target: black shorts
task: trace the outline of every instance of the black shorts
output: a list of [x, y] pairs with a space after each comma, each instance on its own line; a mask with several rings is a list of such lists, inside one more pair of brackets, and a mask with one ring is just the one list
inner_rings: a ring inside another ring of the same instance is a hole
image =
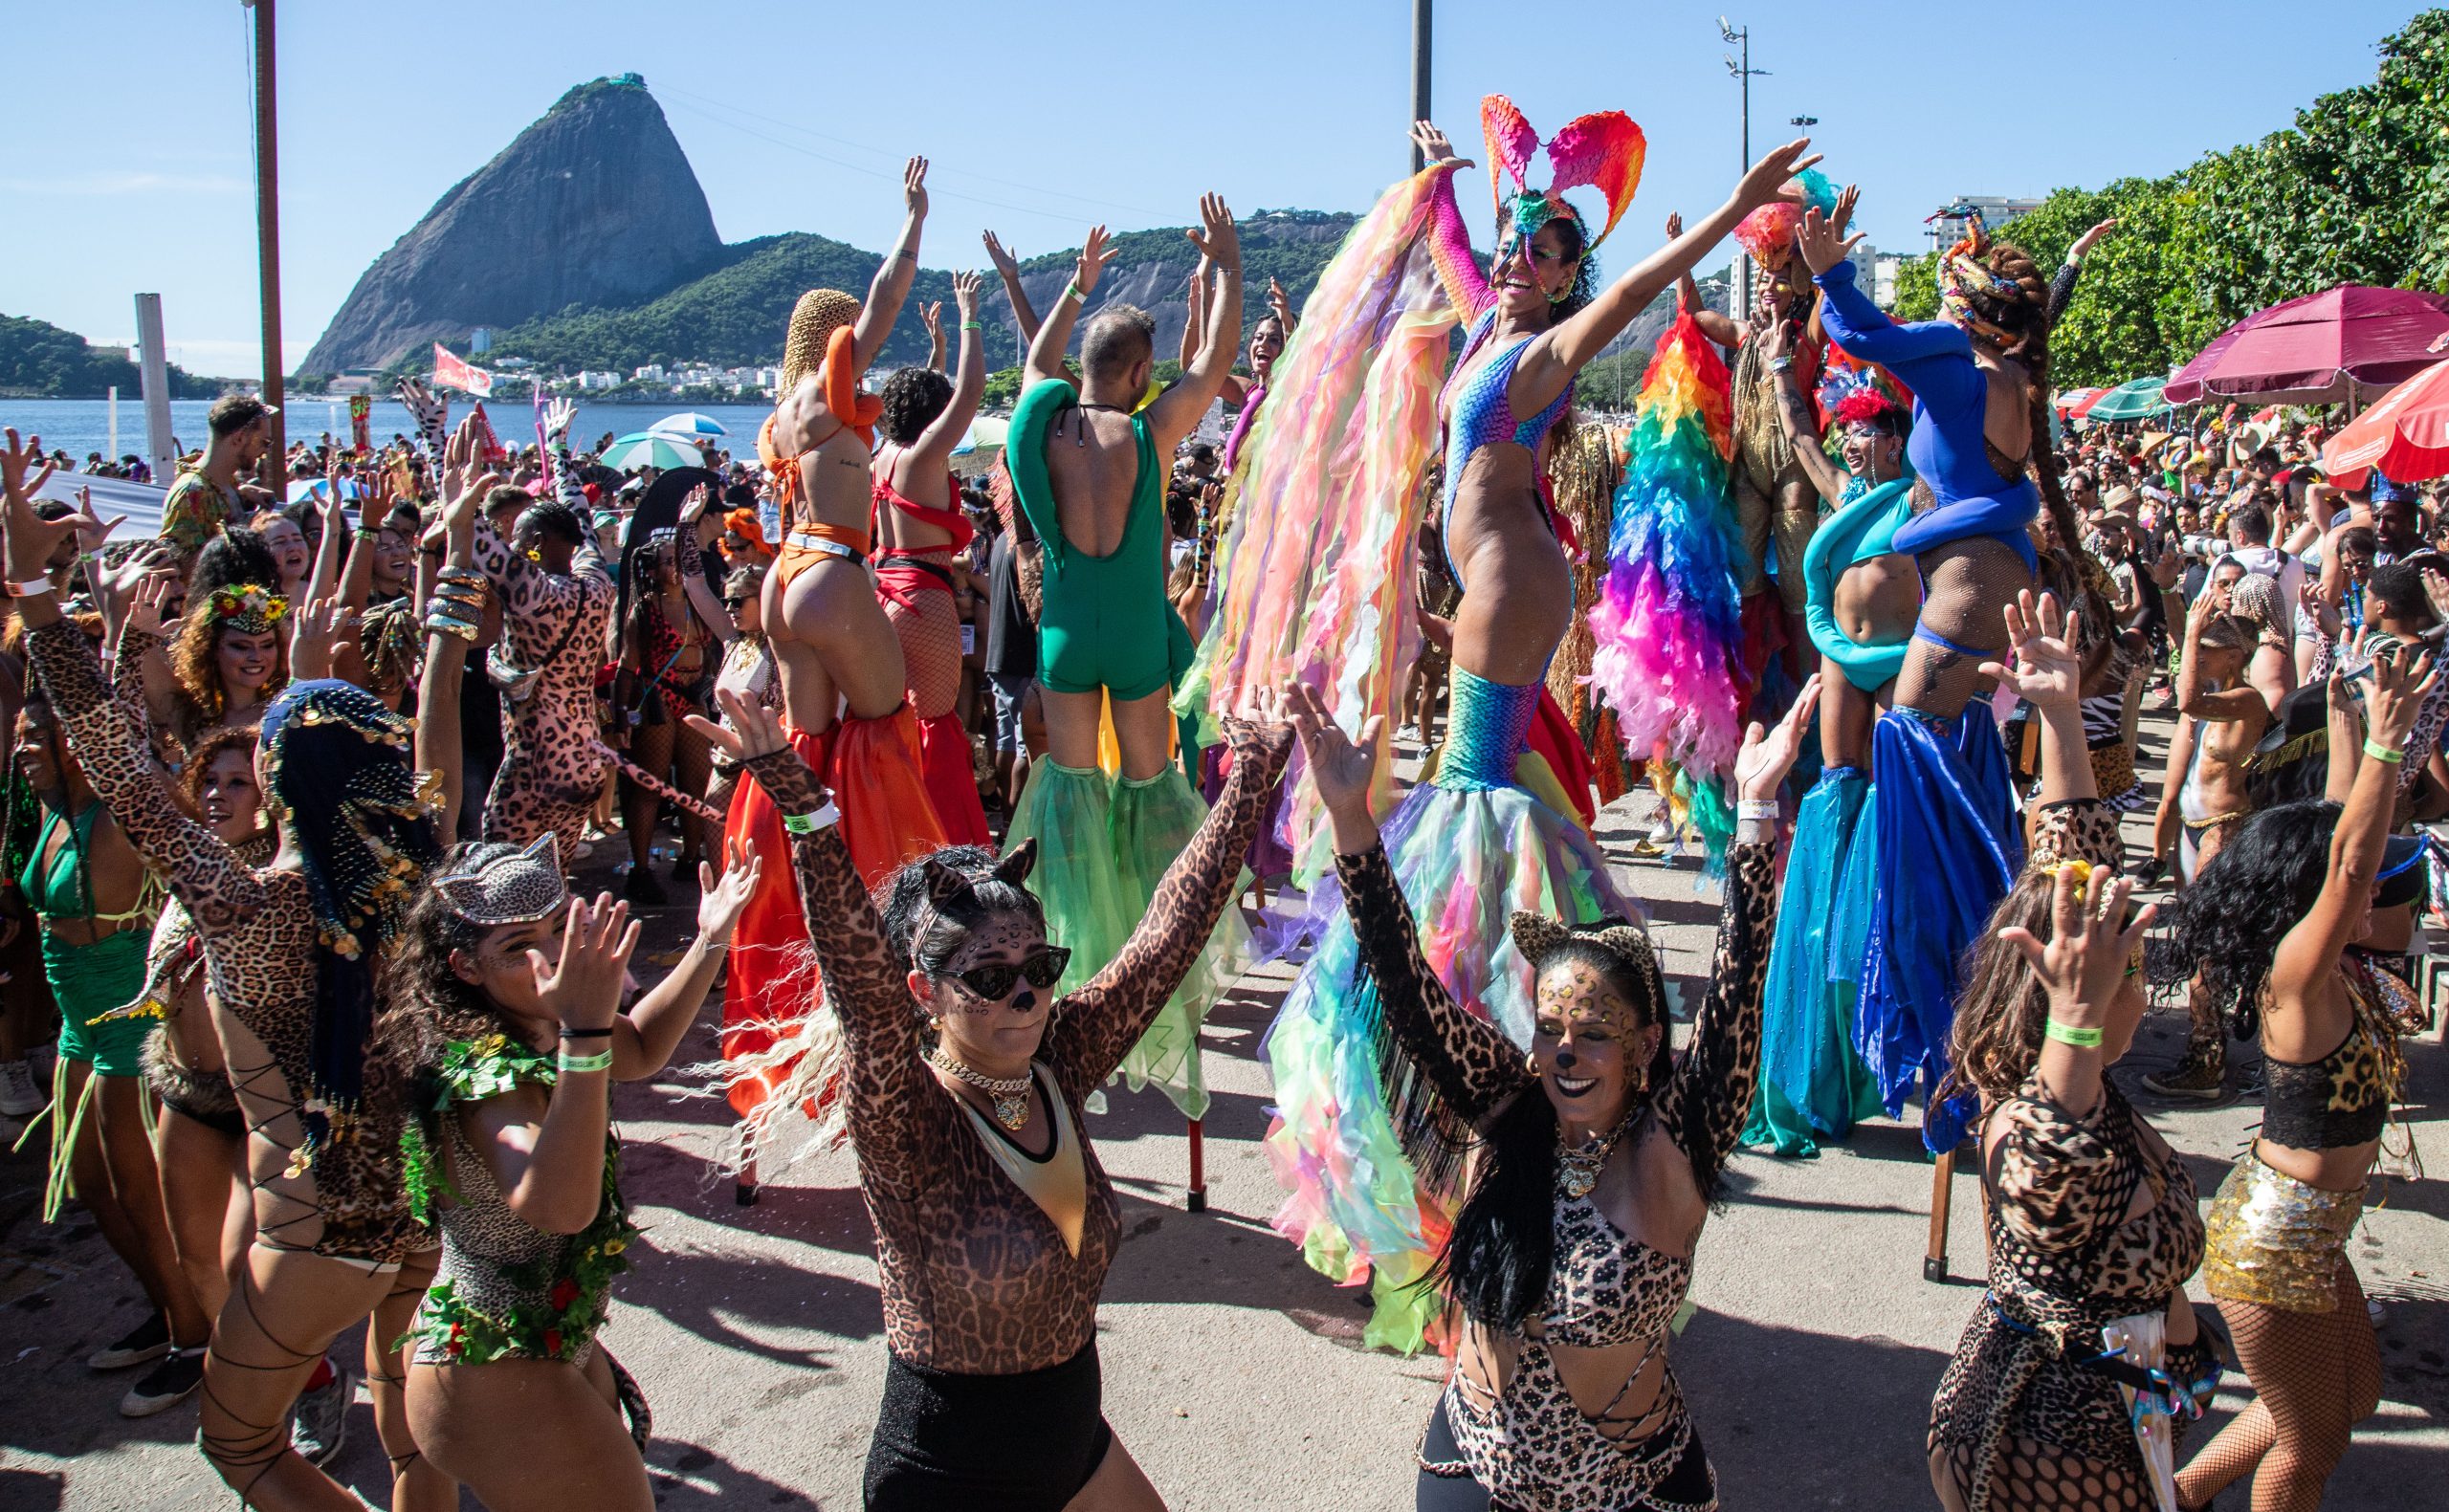
[[1093, 1340], [1070, 1359], [1053, 1367], [1005, 1376], [935, 1371], [890, 1355], [885, 1391], [864, 1475], [864, 1505], [872, 1512], [932, 1512], [947, 1508], [996, 1508], [1000, 1512], [1061, 1512], [1096, 1473], [1114, 1437], [1101, 1413], [1101, 1374]]

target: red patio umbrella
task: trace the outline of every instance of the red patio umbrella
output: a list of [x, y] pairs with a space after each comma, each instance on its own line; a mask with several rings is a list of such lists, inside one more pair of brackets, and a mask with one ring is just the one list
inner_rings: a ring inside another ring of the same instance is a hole
[[2436, 362], [2435, 365], [2404, 383], [2344, 427], [2322, 450], [2322, 464], [2331, 482], [2346, 488], [2359, 487], [2370, 470], [2376, 468], [2394, 482], [2414, 483], [2449, 473], [2449, 362]]
[[2209, 397], [2251, 397], [2270, 403], [2350, 402], [2402, 382], [2438, 361], [2436, 340], [2449, 335], [2449, 296], [2350, 284], [2270, 307], [2245, 318], [2213, 340], [2169, 383], [2164, 393], [2173, 404], [2192, 404]]

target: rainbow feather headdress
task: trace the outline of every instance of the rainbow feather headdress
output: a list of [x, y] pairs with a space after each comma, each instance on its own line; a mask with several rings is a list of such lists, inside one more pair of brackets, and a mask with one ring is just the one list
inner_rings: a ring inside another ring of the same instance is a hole
[[[1528, 180], [1531, 159], [1542, 147], [1538, 135], [1507, 96], [1492, 93], [1482, 100], [1482, 121], [1501, 248], [1511, 236], [1528, 238], [1559, 213], [1571, 217], [1584, 231], [1584, 252], [1574, 289], [1586, 296], [1594, 265], [1590, 255], [1610, 235], [1632, 202], [1645, 163], [1646, 144], [1644, 131], [1622, 111], [1595, 112], [1572, 120], [1544, 144], [1554, 177], [1546, 189], [1531, 189]], [[1607, 203], [1607, 217], [1594, 237], [1577, 210], [1562, 197], [1566, 190], [1584, 186], [1597, 187]], [[1509, 205], [1505, 185], [1509, 177], [1515, 190]]]

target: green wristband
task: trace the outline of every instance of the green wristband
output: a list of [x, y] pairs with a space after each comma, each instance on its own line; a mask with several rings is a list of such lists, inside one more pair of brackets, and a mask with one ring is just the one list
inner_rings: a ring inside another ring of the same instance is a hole
[[982, 321], [975, 319], [961, 321], [960, 328], [964, 331], [983, 329]]
[[2046, 1038], [2079, 1048], [2097, 1048], [2104, 1042], [2105, 1033], [2103, 1028], [2068, 1025], [2051, 1018], [2044, 1026]]
[[609, 1070], [614, 1054], [608, 1049], [592, 1055], [580, 1056], [571, 1054], [565, 1050], [559, 1052], [556, 1059], [557, 1070], [565, 1073], [587, 1073]]
[[2369, 758], [2394, 765], [2403, 763], [2404, 751], [2390, 748], [2368, 736], [2363, 743], [2363, 754]]

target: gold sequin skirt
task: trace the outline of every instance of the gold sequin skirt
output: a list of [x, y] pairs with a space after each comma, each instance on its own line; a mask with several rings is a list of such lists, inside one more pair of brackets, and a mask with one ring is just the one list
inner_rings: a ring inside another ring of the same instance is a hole
[[2337, 1274], [2346, 1242], [2366, 1200], [2363, 1188], [2342, 1192], [2317, 1188], [2281, 1172], [2249, 1151], [2220, 1185], [2207, 1217], [2207, 1248], [2201, 1275], [2214, 1299], [2256, 1304], [2305, 1313], [2328, 1313], [2337, 1306]]

